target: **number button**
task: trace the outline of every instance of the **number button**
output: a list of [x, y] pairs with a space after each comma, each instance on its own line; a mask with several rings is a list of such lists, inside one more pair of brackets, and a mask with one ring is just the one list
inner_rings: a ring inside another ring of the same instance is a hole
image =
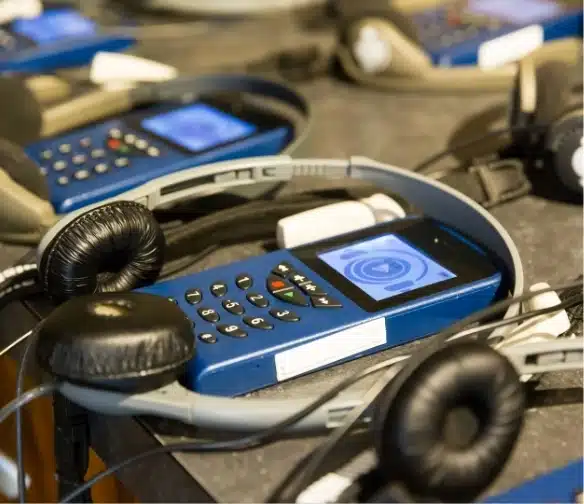
[[225, 300], [221, 303], [225, 310], [232, 314], [237, 315], [242, 315], [245, 311], [244, 307], [238, 302], [237, 301], [229, 300]]
[[215, 310], [211, 308], [206, 308], [201, 307], [197, 311], [200, 317], [204, 319], [205, 321], [213, 323], [217, 322], [220, 318], [219, 315], [216, 310]]
[[247, 337], [247, 333], [238, 326], [234, 324], [230, 325], [221, 325], [217, 326], [217, 330], [223, 334], [233, 337], [238, 338], [243, 338]]
[[108, 165], [104, 163], [99, 163], [94, 167], [94, 171], [98, 174], [101, 174], [106, 173], [109, 169]]
[[268, 307], [269, 303], [268, 299], [263, 296], [262, 294], [256, 293], [249, 293], [246, 297], [249, 302], [258, 307], [263, 308]]
[[86, 161], [86, 156], [82, 154], [78, 154], [72, 157], [73, 164], [78, 165], [84, 164]]
[[273, 309], [269, 311], [270, 315], [279, 320], [286, 322], [296, 322], [300, 320], [300, 317], [295, 313], [289, 310]]
[[67, 154], [71, 152], [71, 145], [69, 144], [61, 144], [58, 148], [59, 152], [63, 154]]
[[272, 271], [272, 273], [283, 278], [287, 278], [288, 276], [293, 270], [292, 266], [289, 263], [285, 262], [280, 262]]
[[57, 183], [62, 186], [66, 185], [70, 182], [69, 181], [68, 177], [64, 176], [62, 176], [57, 179]]
[[267, 321], [262, 317], [248, 317], [243, 318], [244, 323], [251, 327], [263, 330], [268, 330], [273, 329], [274, 326]]
[[60, 171], [64, 170], [67, 166], [67, 165], [66, 161], [62, 160], [58, 160], [60, 161], [56, 161], [53, 165], [53, 169], [56, 171]]
[[83, 169], [76, 171], [74, 174], [75, 179], [78, 180], [84, 180], [88, 178], [89, 178], [90, 174], [89, 171], [85, 170], [86, 169]]
[[245, 290], [249, 289], [253, 284], [253, 280], [252, 279], [249, 275], [245, 274], [241, 274], [237, 276], [236, 280], [236, 284], [240, 289]]
[[217, 339], [215, 335], [211, 333], [202, 333], [198, 335], [198, 339], [203, 342], [209, 344], [213, 344], [217, 342]]
[[84, 137], [80, 139], [80, 145], [85, 148], [87, 148], [91, 146], [91, 138], [87, 137]]
[[185, 293], [185, 299], [189, 304], [193, 305], [199, 303], [202, 299], [203, 296], [201, 290], [196, 288], [191, 288], [193, 289], [188, 289]]
[[50, 150], [43, 150], [41, 154], [42, 159], [47, 160], [51, 159], [53, 155], [52, 151]]
[[212, 284], [210, 288], [210, 292], [216, 297], [220, 297], [224, 296], [227, 292], [227, 285], [223, 282], [216, 282]]
[[129, 165], [129, 159], [124, 157], [120, 157], [115, 160], [114, 163], [117, 167], [125, 167]]

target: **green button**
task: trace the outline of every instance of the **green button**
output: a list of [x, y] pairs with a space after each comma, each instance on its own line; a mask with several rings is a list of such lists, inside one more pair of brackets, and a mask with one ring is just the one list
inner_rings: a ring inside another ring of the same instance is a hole
[[294, 292], [291, 291], [289, 292], [284, 293], [284, 296], [288, 297], [292, 297], [294, 296]]

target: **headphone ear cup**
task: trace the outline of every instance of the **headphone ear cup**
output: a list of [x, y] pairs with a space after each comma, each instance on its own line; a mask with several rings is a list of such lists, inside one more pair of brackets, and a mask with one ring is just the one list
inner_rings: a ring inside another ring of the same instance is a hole
[[39, 272], [44, 290], [53, 301], [62, 302], [75, 296], [100, 292], [116, 292], [130, 290], [148, 285], [155, 282], [162, 268], [165, 240], [161, 228], [150, 211], [144, 206], [134, 202], [120, 201], [101, 206], [87, 211], [63, 227], [50, 242], [43, 252], [39, 264]]
[[153, 390], [173, 382], [185, 371], [186, 365], [195, 355], [195, 342], [191, 322], [177, 305], [162, 297], [143, 293], [111, 293], [76, 297], [56, 308], [39, 326], [36, 350], [37, 361], [42, 368], [58, 379], [89, 387], [132, 393]]
[[391, 481], [402, 483], [413, 495], [449, 502], [470, 502], [489, 486], [502, 469], [512, 450], [522, 427], [524, 408], [523, 388], [516, 370], [506, 358], [487, 345], [473, 342], [445, 346], [420, 365], [398, 391], [393, 401], [383, 399], [394, 395], [389, 393], [382, 396], [377, 413], [376, 426], [379, 469]]

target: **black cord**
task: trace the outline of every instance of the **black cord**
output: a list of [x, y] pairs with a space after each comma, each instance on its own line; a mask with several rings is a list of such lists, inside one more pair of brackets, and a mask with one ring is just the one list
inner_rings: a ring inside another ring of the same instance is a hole
[[[311, 457], [303, 462], [301, 471], [293, 470], [278, 486], [278, 491], [273, 493], [267, 502], [282, 502], [282, 494], [292, 481], [297, 480], [287, 497], [285, 502], [295, 502], [301, 493], [313, 480], [336, 447], [350, 432], [359, 419], [372, 404], [368, 403], [361, 406], [358, 411], [352, 411], [350, 417], [339, 427], [334, 430], [323, 444], [317, 448]], [[574, 296], [554, 306], [545, 308], [475, 327], [458, 334], [454, 341], [476, 335], [484, 331], [493, 330], [499, 327], [522, 322], [531, 318], [569, 308], [583, 302], [579, 296]], [[377, 394], [371, 402], [379, 395]]]
[[520, 126], [500, 128], [487, 133], [443, 150], [427, 158], [412, 168], [413, 171], [418, 172], [424, 171], [429, 167], [442, 159], [459, 151], [493, 137], [497, 137], [503, 134], [508, 133], [531, 132], [535, 132], [543, 130], [544, 126]]
[[[153, 455], [176, 452], [208, 452], [243, 451], [262, 446], [276, 440], [283, 430], [296, 423], [332, 399], [345, 389], [370, 375], [389, 368], [404, 358], [398, 357], [372, 366], [344, 380], [297, 413], [265, 430], [242, 438], [220, 442], [190, 442], [161, 446], [141, 453], [111, 466], [91, 479], [61, 500], [62, 503], [70, 502], [102, 479], [118, 471], [131, 464]], [[434, 336], [431, 344], [426, 347], [430, 349], [440, 348], [448, 339], [469, 325], [494, 315], [517, 303], [530, 299], [545, 292], [560, 291], [582, 285], [581, 281], [535, 291], [500, 301], [461, 320]], [[423, 349], [414, 356], [410, 357], [394, 379], [400, 380], [399, 387], [403, 384], [403, 375], [406, 379], [429, 354], [428, 349]], [[541, 311], [534, 311], [522, 316], [529, 318], [538, 315]], [[501, 326], [517, 322], [507, 319], [499, 321]], [[558, 311], [560, 305], [540, 310]], [[477, 332], [481, 332], [482, 328], [475, 328]], [[409, 366], [411, 360], [414, 364]]]
[[[18, 487], [19, 503], [26, 503], [26, 486], [25, 475], [24, 456], [23, 437], [22, 410], [20, 407], [16, 412], [16, 452], [18, 472], [17, 478], [18, 480]], [[24, 382], [31, 354], [31, 350], [34, 345], [36, 338], [33, 333], [28, 339], [21, 361], [17, 377], [16, 397], [20, 397], [23, 393], [24, 387]]]

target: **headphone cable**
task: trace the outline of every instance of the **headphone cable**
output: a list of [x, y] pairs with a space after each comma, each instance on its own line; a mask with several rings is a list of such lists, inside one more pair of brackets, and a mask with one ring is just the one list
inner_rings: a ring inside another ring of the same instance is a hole
[[427, 158], [413, 167], [411, 171], [426, 173], [428, 168], [444, 158], [466, 148], [491, 138], [495, 138], [507, 133], [536, 132], [544, 130], [543, 126], [531, 125], [533, 126], [515, 126], [496, 129], [481, 135], [447, 148]]
[[[379, 363], [345, 379], [304, 408], [288, 418], [262, 431], [238, 439], [216, 442], [199, 442], [195, 441], [161, 446], [145, 451], [111, 466], [86, 482], [61, 500], [62, 503], [70, 502], [104, 478], [119, 471], [127, 466], [153, 455], [176, 452], [197, 452], [201, 453], [233, 451], [244, 451], [263, 446], [276, 440], [282, 431], [301, 420], [348, 388], [366, 377], [383, 370], [387, 369], [404, 360], [423, 361], [425, 354], [416, 360], [411, 356], [401, 356]], [[477, 312], [444, 330], [435, 336], [433, 341], [439, 340], [439, 346], [468, 325], [492, 316], [514, 304], [530, 299], [546, 292], [559, 291], [583, 285], [580, 281], [530, 292], [522, 295], [500, 301], [484, 309]], [[516, 323], [519, 317], [523, 320], [541, 314], [560, 310], [562, 304], [499, 321], [500, 326]], [[400, 379], [409, 362], [402, 366], [395, 379]], [[480, 332], [483, 328], [477, 327], [475, 331]], [[574, 298], [565, 302], [576, 302]]]

